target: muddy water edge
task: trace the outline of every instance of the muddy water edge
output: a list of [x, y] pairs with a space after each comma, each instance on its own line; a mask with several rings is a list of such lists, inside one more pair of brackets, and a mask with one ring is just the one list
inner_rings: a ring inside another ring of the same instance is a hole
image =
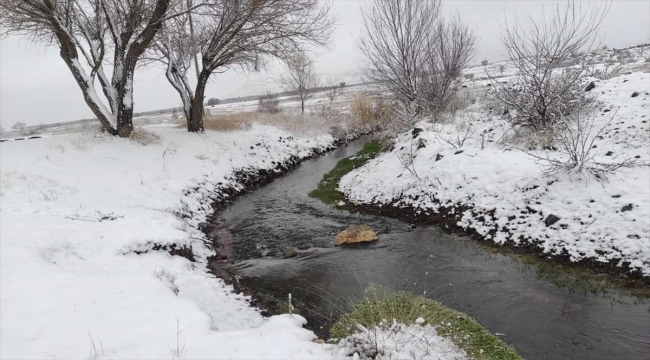
[[[572, 291], [540, 279], [536, 271], [508, 255], [491, 251], [471, 238], [452, 235], [432, 226], [412, 225], [379, 215], [353, 213], [331, 207], [307, 195], [339, 160], [355, 154], [368, 139], [362, 138], [322, 156], [287, 166], [284, 172], [292, 171], [281, 178], [276, 174], [239, 174], [247, 191], [231, 194], [234, 202], [215, 204], [215, 212], [204, 231], [215, 247], [216, 254], [210, 261], [211, 270], [218, 276], [233, 284], [237, 290], [253, 296], [255, 304], [270, 315], [287, 311], [287, 294], [292, 293], [294, 310], [309, 320], [308, 327], [322, 338], [327, 338], [329, 327], [350, 304], [362, 298], [364, 289], [371, 283], [385, 286], [394, 291], [426, 292], [428, 297], [471, 316], [517, 350], [522, 357], [529, 359], [647, 359], [650, 352], [650, 304], [634, 297], [616, 294], [602, 295]], [[333, 239], [338, 232], [351, 226], [368, 223], [377, 231], [380, 240], [374, 244], [358, 247], [333, 247]], [[296, 257], [284, 258], [283, 252], [287, 245], [298, 249]]]

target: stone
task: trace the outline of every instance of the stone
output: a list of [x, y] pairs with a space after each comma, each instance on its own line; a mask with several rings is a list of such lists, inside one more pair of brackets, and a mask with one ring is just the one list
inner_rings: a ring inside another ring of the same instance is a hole
[[629, 204], [627, 205], [623, 207], [622, 206], [621, 212], [625, 212], [630, 211], [633, 209], [633, 204]]
[[590, 91], [596, 87], [594, 82], [590, 82], [585, 88], [584, 90], [585, 92], [589, 92]]
[[442, 159], [444, 156], [440, 154], [437, 154], [435, 160], [436, 162]]
[[547, 227], [548, 227], [554, 224], [561, 219], [557, 216], [553, 214], [549, 214], [544, 221], [546, 226]]
[[360, 243], [373, 242], [378, 240], [377, 236], [373, 229], [369, 225], [365, 224], [340, 232], [336, 237], [334, 244], [336, 246], [347, 244], [355, 244]]
[[412, 131], [412, 137], [413, 139], [417, 138], [419, 134], [424, 130], [420, 128], [414, 128]]
[[288, 246], [283, 249], [284, 258], [291, 258], [297, 256], [298, 249], [296, 247], [290, 246]]
[[638, 96], [639, 94], [639, 93], [635, 91], [636, 92], [633, 92], [631, 97], [633, 98]]

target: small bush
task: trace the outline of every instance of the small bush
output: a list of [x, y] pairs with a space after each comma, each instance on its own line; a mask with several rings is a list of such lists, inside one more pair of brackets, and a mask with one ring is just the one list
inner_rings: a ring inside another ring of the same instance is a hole
[[603, 126], [596, 126], [593, 116], [579, 112], [573, 116], [563, 119], [558, 126], [557, 139], [558, 154], [541, 156], [534, 153], [527, 153], [544, 166], [544, 175], [549, 176], [562, 172], [570, 174], [576, 174], [587, 180], [593, 176], [597, 181], [606, 182], [608, 177], [617, 170], [624, 167], [647, 166], [648, 164], [630, 158], [626, 158], [605, 162], [597, 161], [598, 151], [595, 143], [611, 122], [615, 115]]
[[280, 112], [280, 101], [277, 93], [272, 93], [268, 93], [260, 96], [258, 102], [258, 111], [267, 113], [271, 114], [275, 114]]

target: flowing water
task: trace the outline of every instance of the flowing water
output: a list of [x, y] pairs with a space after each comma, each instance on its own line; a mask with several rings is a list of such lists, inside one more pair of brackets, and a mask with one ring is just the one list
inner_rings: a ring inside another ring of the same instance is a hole
[[[406, 290], [421, 294], [426, 288], [427, 296], [457, 310], [467, 313], [514, 348], [526, 359], [650, 359], [650, 306], [623, 295], [606, 298], [601, 295], [574, 293], [538, 279], [535, 271], [519, 263], [511, 257], [490, 252], [473, 240], [447, 234], [434, 227], [413, 227], [399, 221], [378, 216], [359, 215], [335, 209], [307, 195], [338, 160], [352, 155], [362, 148], [364, 141], [359, 140], [322, 157], [304, 162], [297, 170], [239, 199], [220, 215], [230, 242], [230, 256], [241, 275], [241, 282], [259, 293], [266, 303], [285, 304], [288, 292], [292, 292], [293, 304], [310, 323], [310, 328], [324, 338], [332, 321], [347, 304], [360, 298], [369, 283], [383, 285], [394, 291]], [[363, 223], [371, 224], [381, 239], [373, 244], [357, 247], [333, 247], [333, 239], [340, 230]], [[302, 249], [296, 258], [283, 259], [284, 246], [292, 246]]]

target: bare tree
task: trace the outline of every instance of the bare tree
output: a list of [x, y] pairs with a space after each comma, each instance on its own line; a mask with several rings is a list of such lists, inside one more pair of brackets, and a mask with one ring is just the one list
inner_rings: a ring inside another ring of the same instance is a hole
[[[246, 70], [258, 70], [269, 57], [287, 60], [289, 56], [307, 44], [322, 46], [327, 44], [335, 20], [329, 15], [330, 5], [319, 5], [318, 0], [221, 0], [198, 11], [191, 11], [189, 16], [167, 22], [161, 36], [156, 40], [155, 51], [151, 57], [164, 63], [167, 69], [167, 78], [179, 94], [184, 104], [184, 112], [187, 119], [188, 131], [195, 132], [203, 132], [203, 101], [205, 88], [211, 75], [236, 67]], [[195, 64], [196, 80], [190, 78], [192, 64], [198, 55], [201, 60], [199, 65]], [[189, 1], [178, 5], [182, 8], [177, 11], [191, 7], [193, 3]]]
[[287, 88], [296, 92], [301, 102], [301, 111], [304, 115], [305, 107], [305, 101], [312, 96], [315, 89], [320, 86], [320, 77], [316, 72], [313, 63], [304, 52], [297, 52], [292, 58], [287, 61], [287, 73], [282, 77], [282, 81]]
[[420, 88], [420, 80], [425, 59], [425, 48], [429, 42], [430, 31], [435, 28], [436, 22], [440, 18], [441, 0], [372, 0], [370, 7], [363, 12], [363, 34], [359, 44], [362, 52], [368, 61], [370, 66], [368, 73], [369, 80], [385, 84], [400, 101], [406, 104], [410, 104], [416, 101]]
[[[589, 66], [588, 57], [577, 55], [592, 48], [601, 25], [610, 7], [610, 3], [594, 2], [584, 5], [580, 2], [571, 1], [563, 5], [557, 2], [548, 14], [543, 13], [538, 20], [528, 18], [524, 27], [517, 19], [512, 26], [506, 25], [503, 37], [503, 43], [509, 58], [517, 72], [517, 77], [514, 83], [507, 86], [493, 81], [496, 89], [495, 96], [515, 112], [515, 124], [530, 125], [537, 129], [552, 125], [564, 116], [568, 115], [579, 101], [582, 92], [578, 85]], [[558, 71], [559, 65], [571, 58], [576, 58], [577, 65], [566, 71]]]
[[425, 57], [421, 79], [421, 87], [419, 97], [420, 107], [435, 115], [446, 109], [456, 92], [457, 86], [456, 82], [460, 79], [462, 72], [476, 52], [476, 37], [473, 31], [461, 21], [458, 16], [448, 20], [440, 19], [430, 35], [428, 46], [424, 49]]
[[[26, 35], [45, 44], [58, 46], [62, 58], [69, 69], [82, 92], [86, 103], [106, 130], [113, 135], [128, 137], [133, 129], [132, 121], [133, 113], [133, 82], [135, 69], [141, 56], [167, 18], [175, 16], [169, 13], [171, 0], [0, 0], [0, 25], [3, 29], [4, 34], [14, 33]], [[101, 100], [95, 88], [97, 79], [105, 100]], [[110, 78], [105, 70], [108, 66], [112, 67]]]
[[26, 124], [23, 122], [16, 122], [12, 127], [11, 129], [14, 130], [18, 131], [18, 132], [22, 133], [26, 127]]
[[476, 39], [472, 30], [462, 23], [459, 17], [446, 21], [441, 15], [442, 0], [372, 0], [372, 4], [368, 10], [364, 12], [364, 35], [360, 41], [360, 47], [370, 66], [368, 73], [370, 80], [387, 85], [397, 99], [407, 106], [416, 106], [420, 110], [424, 109], [432, 111], [438, 111], [453, 92], [452, 85], [474, 54]]

